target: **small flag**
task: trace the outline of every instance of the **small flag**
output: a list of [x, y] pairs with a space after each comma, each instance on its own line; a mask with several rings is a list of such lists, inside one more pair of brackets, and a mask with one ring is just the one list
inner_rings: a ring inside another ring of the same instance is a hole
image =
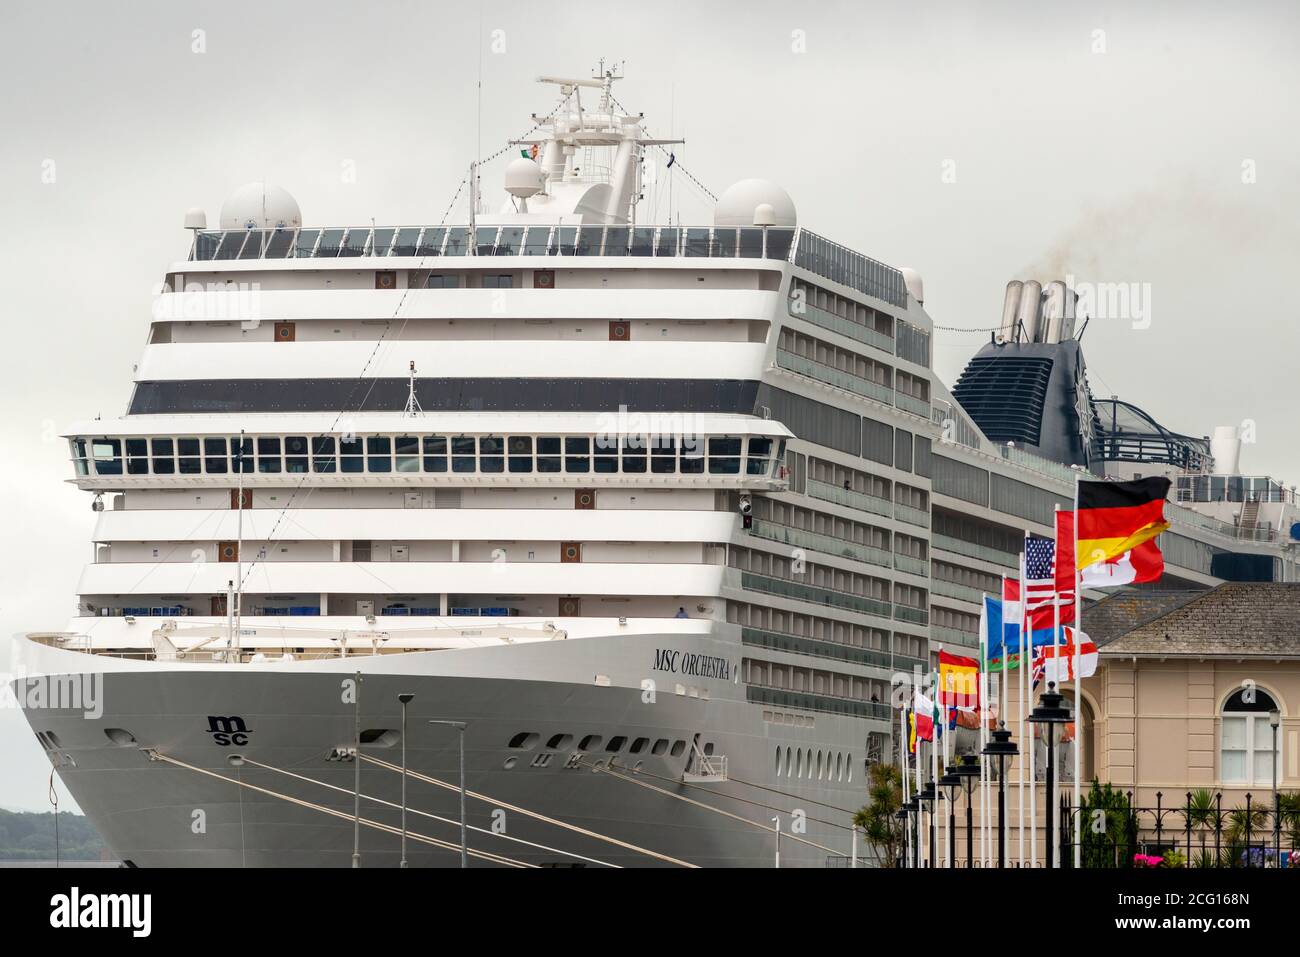
[[1060, 598], [1062, 624], [1075, 622], [1075, 580], [1076, 576], [1074, 546], [1074, 512], [1069, 510], [1057, 510], [1055, 518], [1056, 539], [1054, 565], [1055, 589]]
[[[1056, 611], [1054, 607], [1054, 598], [1057, 592], [1057, 578], [1055, 569], [1056, 541], [1042, 536], [1027, 534], [1025, 542], [1025, 602], [1032, 630], [1054, 629], [1056, 622]], [[1072, 623], [1074, 619], [1073, 603], [1066, 605], [1063, 600], [1060, 609], [1060, 624]]]
[[979, 663], [976, 659], [957, 655], [941, 650], [939, 654], [939, 679], [938, 702], [940, 706], [965, 710], [973, 710], [979, 708]]
[[1082, 585], [1088, 588], [1110, 588], [1124, 585], [1158, 581], [1162, 576], [1164, 569], [1163, 557], [1156, 539], [1152, 539], [1108, 561], [1091, 565], [1082, 572]]
[[1164, 503], [1171, 484], [1168, 478], [1157, 476], [1126, 482], [1078, 481], [1077, 490], [1077, 564], [1080, 569], [1115, 558], [1154, 538], [1170, 526], [1164, 515]]
[[1075, 642], [1079, 639], [1079, 673], [1077, 677], [1084, 678], [1090, 677], [1095, 673], [1098, 660], [1098, 652], [1095, 644], [1087, 635], [1072, 628], [1064, 630], [1065, 643], [1055, 647], [1049, 645], [1037, 650], [1035, 657], [1035, 680], [1040, 677], [1059, 686], [1062, 682], [1075, 680]]
[[933, 741], [935, 737], [935, 720], [936, 708], [932, 701], [917, 689], [915, 696], [915, 706], [913, 712], [915, 728], [914, 734], [917, 739], [925, 741]]

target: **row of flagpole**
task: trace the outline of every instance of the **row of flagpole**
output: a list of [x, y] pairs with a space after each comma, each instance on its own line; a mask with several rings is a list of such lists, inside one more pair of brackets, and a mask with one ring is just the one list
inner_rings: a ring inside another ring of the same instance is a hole
[[[1014, 858], [1019, 867], [1038, 867], [1038, 815], [1034, 742], [1026, 738], [1027, 718], [1032, 703], [1033, 631], [1028, 596], [1025, 552], [1019, 554], [1019, 584], [1017, 658], [1017, 739], [1025, 745], [1020, 752], [1017, 809], [1018, 842]], [[1074, 714], [1072, 815], [1076, 817], [1075, 835], [1080, 804], [1081, 743], [1080, 736], [1081, 678], [1081, 576], [1077, 558], [1077, 522], [1072, 522], [1075, 531], [1072, 545], [1074, 622], [1073, 665]], [[993, 780], [988, 761], [981, 761], [979, 776], [979, 859], [983, 867], [993, 866], [998, 839], [1007, 840], [1009, 827], [1004, 817], [1002, 835], [995, 835], [992, 805]], [[900, 710], [900, 767], [904, 804], [923, 791], [921, 741], [916, 734], [916, 760], [909, 769], [912, 737], [906, 708]], [[989, 743], [988, 708], [991, 701], [989, 626], [986, 613], [982, 610], [977, 707], [980, 752]], [[932, 712], [937, 720], [928, 743], [931, 780], [939, 786], [939, 747], [943, 747], [945, 771], [951, 767], [951, 744], [943, 739], [949, 709], [941, 706], [938, 671], [929, 674]], [[924, 866], [938, 855], [928, 843], [936, 838], [922, 826], [918, 815], [915, 833], [909, 825], [903, 844], [906, 861]], [[1010, 688], [1008, 652], [1005, 625], [1000, 636], [1000, 678], [997, 697], [999, 721], [1006, 722]], [[1062, 626], [1060, 588], [1053, 587], [1053, 667], [1059, 683]], [[940, 796], [937, 789], [931, 809], [931, 829], [935, 834], [946, 833], [943, 861], [951, 868], [958, 857], [949, 832], [934, 826], [934, 815], [938, 813]], [[1057, 781], [1045, 781], [1044, 813], [1052, 814], [1057, 792]], [[1073, 865], [1080, 867], [1081, 847], [1077, 838], [1073, 842]], [[919, 684], [912, 692], [913, 714], [919, 699]], [[1006, 579], [1003, 575], [1003, 598], [1007, 596]], [[1078, 485], [1076, 480], [1075, 511], [1077, 515]], [[1053, 855], [1057, 867], [1063, 865], [1058, 855]], [[943, 802], [952, 803], [946, 793]]]

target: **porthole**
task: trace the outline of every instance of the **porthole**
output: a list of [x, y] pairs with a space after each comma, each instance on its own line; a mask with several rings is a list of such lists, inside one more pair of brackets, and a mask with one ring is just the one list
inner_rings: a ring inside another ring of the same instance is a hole
[[686, 745], [685, 741], [681, 740], [677, 740], [673, 742], [670, 753], [672, 757], [678, 757], [684, 752]]
[[652, 754], [657, 755], [663, 755], [667, 751], [669, 743], [667, 739], [657, 739], [652, 748]]
[[796, 749], [796, 771], [795, 776], [801, 779], [804, 775], [804, 749]]
[[579, 743], [579, 750], [586, 752], [594, 750], [600, 747], [603, 739], [601, 735], [590, 734], [584, 737]]
[[633, 742], [629, 750], [631, 754], [639, 754], [646, 748], [649, 743], [649, 739], [645, 737], [638, 737]]
[[574, 737], [570, 734], [560, 733], [554, 735], [549, 738], [546, 746], [548, 750], [562, 750], [568, 748], [572, 743]]
[[843, 766], [842, 761], [843, 757], [842, 753], [836, 752], [836, 769], [835, 776], [837, 781], [843, 781]]
[[606, 751], [610, 753], [617, 753], [621, 751], [627, 740], [626, 736], [619, 735], [611, 738], [606, 747]]
[[714, 742], [707, 742], [703, 748], [703, 753], [707, 756], [712, 756], [715, 750], [715, 746]]
[[775, 774], [779, 777], [782, 773], [783, 764], [782, 757], [782, 750], [779, 746], [776, 748], [775, 759]]
[[851, 783], [853, 780], [853, 758], [851, 753], [849, 753], [846, 762], [848, 766], [847, 780]]
[[820, 780], [823, 776], [823, 754], [821, 750], [818, 750], [816, 756], [816, 778]]
[[531, 732], [519, 732], [511, 738], [508, 745], [511, 749], [518, 750], [529, 750], [533, 748], [539, 739], [539, 734]]
[[788, 778], [793, 772], [794, 766], [792, 749], [787, 746], [785, 750], [785, 773]]

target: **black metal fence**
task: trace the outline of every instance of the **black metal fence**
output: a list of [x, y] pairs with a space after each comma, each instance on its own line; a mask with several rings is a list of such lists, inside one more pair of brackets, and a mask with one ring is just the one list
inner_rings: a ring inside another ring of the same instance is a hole
[[1079, 812], [1064, 798], [1059, 811], [1059, 859], [1062, 867], [1074, 867], [1075, 845], [1079, 845], [1082, 868], [1139, 868], [1162, 867], [1227, 868], [1300, 867], [1300, 795], [1230, 795], [1227, 804], [1222, 792], [1189, 791], [1171, 803], [1163, 792], [1157, 792], [1155, 807], [1135, 806], [1133, 791], [1123, 792], [1094, 784]]

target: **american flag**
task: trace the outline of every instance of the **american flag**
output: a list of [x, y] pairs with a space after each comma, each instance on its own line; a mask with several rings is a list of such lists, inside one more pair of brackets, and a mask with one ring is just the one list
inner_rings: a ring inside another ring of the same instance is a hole
[[[1035, 535], [1027, 535], [1025, 543], [1025, 585], [1024, 592], [1025, 610], [1035, 627], [1051, 627], [1053, 599], [1055, 592], [1055, 577], [1054, 573], [1055, 543], [1053, 539]], [[1046, 617], [1042, 613], [1042, 609], [1046, 609]]]

